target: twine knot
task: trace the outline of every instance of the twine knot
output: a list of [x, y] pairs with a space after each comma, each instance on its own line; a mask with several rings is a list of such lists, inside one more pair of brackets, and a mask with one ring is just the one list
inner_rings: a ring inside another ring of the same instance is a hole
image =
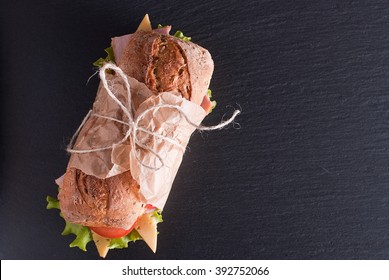
[[[198, 125], [192, 122], [184, 111], [178, 105], [164, 104], [155, 105], [146, 109], [135, 118], [132, 112], [131, 89], [127, 76], [122, 70], [122, 69], [112, 63], [106, 63], [99, 71], [99, 76], [108, 95], [121, 109], [126, 116], [127, 116], [128, 122], [114, 118], [94, 113], [90, 110], [76, 131], [66, 149], [70, 153], [89, 153], [112, 149], [114, 145], [118, 145], [123, 143], [129, 139], [132, 147], [131, 151], [134, 155], [137, 161], [144, 167], [154, 170], [158, 170], [165, 166], [162, 156], [158, 152], [144, 144], [138, 137], [138, 132], [143, 132], [153, 137], [161, 139], [161, 140], [177, 147], [184, 152], [185, 148], [175, 139], [147, 129], [139, 125], [140, 121], [144, 119], [149, 112], [155, 112], [163, 108], [170, 108], [178, 111], [183, 118], [192, 126], [198, 130], [203, 131], [207, 131], [221, 129], [232, 123], [238, 114], [240, 114], [240, 110], [235, 110], [231, 117], [227, 120], [220, 123], [214, 126], [206, 126]], [[128, 127], [124, 137], [119, 141], [108, 146], [91, 149], [74, 149], [73, 147], [75, 139], [88, 119], [92, 116], [109, 120], [122, 124]], [[112, 70], [120, 76], [124, 82], [128, 100], [128, 107], [125, 106], [115, 95], [112, 91], [113, 87], [109, 85], [106, 76], [106, 70]], [[159, 166], [151, 166], [143, 163], [139, 155], [137, 147], [151, 153], [159, 160]]]

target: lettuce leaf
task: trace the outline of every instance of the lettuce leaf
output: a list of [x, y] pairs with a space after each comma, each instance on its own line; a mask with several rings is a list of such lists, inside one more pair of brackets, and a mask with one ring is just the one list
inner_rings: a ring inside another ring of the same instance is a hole
[[99, 68], [103, 66], [105, 63], [110, 62], [114, 62], [115, 64], [115, 59], [113, 49], [112, 46], [109, 47], [103, 50], [107, 53], [107, 56], [104, 58], [100, 58], [93, 63], [93, 66], [99, 67]]
[[[182, 31], [178, 30], [177, 30], [173, 36], [177, 38], [181, 39], [188, 42], [191, 41], [191, 37], [188, 37], [184, 35]], [[157, 27], [158, 29], [163, 28], [167, 26], [164, 26], [160, 24], [159, 23]]]
[[72, 234], [76, 235], [76, 238], [70, 243], [69, 247], [77, 247], [84, 251], [86, 251], [86, 246], [91, 240], [92, 242], [92, 237], [90, 229], [88, 227], [76, 224], [75, 224], [65, 221], [65, 227], [61, 235], [65, 236], [66, 235]]
[[155, 210], [151, 216], [152, 217], [155, 219], [157, 224], [163, 222], [162, 215], [160, 210]]
[[[66, 235], [72, 234], [76, 235], [76, 238], [70, 243], [69, 247], [77, 247], [84, 251], [86, 251], [86, 247], [88, 243], [92, 240], [91, 232], [89, 228], [85, 226], [75, 224], [65, 221], [65, 227], [61, 234], [61, 235], [65, 236]], [[60, 210], [59, 203], [58, 199], [54, 198], [50, 196], [46, 196], [46, 200], [48, 203], [46, 209], [56, 209]], [[60, 215], [62, 218], [62, 215], [60, 211]]]
[[48, 196], [47, 195], [46, 200], [48, 203], [46, 209], [60, 209], [59, 205], [59, 201], [57, 199], [50, 196]]
[[134, 242], [138, 240], [142, 240], [142, 239], [138, 232], [135, 229], [130, 232], [130, 233], [123, 237], [119, 238], [111, 239], [110, 243], [108, 247], [111, 249], [118, 249], [127, 248], [129, 242]]
[[214, 108], [216, 107], [217, 103], [215, 100], [212, 100], [212, 91], [213, 90], [209, 89], [207, 90], [207, 94], [210, 100], [212, 105], [211, 109], [209, 113], [211, 113]]
[[[86, 248], [87, 244], [92, 240], [92, 236], [91, 231], [88, 227], [68, 222], [65, 219], [65, 227], [61, 234], [61, 235], [65, 236], [66, 235], [73, 234], [77, 237], [70, 243], [69, 247], [77, 247], [83, 251], [87, 251]], [[111, 249], [117, 249], [128, 248], [128, 243], [137, 241], [142, 239], [138, 232], [134, 229], [128, 234], [120, 238], [111, 239], [108, 247]], [[47, 204], [48, 202], [46, 209], [60, 209], [58, 199], [54, 198], [48, 195], [46, 198]], [[157, 223], [163, 222], [162, 218], [161, 211], [155, 210], [151, 216], [156, 219]], [[60, 211], [61, 218], [62, 216]]]
[[183, 40], [187, 42], [191, 41], [191, 37], [188, 37], [183, 34], [183, 32], [178, 30], [178, 32], [177, 30], [173, 36]]

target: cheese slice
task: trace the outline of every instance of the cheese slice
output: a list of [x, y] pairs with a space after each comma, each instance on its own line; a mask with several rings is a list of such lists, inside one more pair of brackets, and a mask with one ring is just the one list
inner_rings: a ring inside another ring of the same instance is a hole
[[139, 30], [147, 31], [151, 31], [152, 29], [150, 20], [148, 14], [146, 14], [142, 20], [136, 31], [141, 31]]
[[[157, 247], [157, 234], [158, 236], [157, 227], [157, 223], [156, 218], [152, 217], [152, 213], [145, 213], [138, 219], [134, 227], [149, 247], [155, 254]], [[96, 246], [100, 256], [101, 257], [105, 258], [109, 250], [109, 246], [111, 239], [101, 236], [93, 231], [91, 231], [93, 240]]]
[[109, 247], [110, 241], [110, 239], [108, 238], [103, 237], [92, 231], [92, 238], [95, 243], [96, 246], [100, 256], [101, 257], [105, 258], [109, 250], [108, 245]]
[[135, 228], [140, 235], [153, 252], [155, 253], [157, 248], [157, 223], [156, 219], [152, 217], [152, 213], [147, 213], [142, 215], [136, 223]]

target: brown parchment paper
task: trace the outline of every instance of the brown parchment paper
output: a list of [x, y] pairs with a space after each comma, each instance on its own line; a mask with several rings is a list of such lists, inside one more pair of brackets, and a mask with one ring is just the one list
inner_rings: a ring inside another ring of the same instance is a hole
[[[163, 140], [138, 131], [137, 138], [142, 144], [155, 151], [161, 156], [164, 164], [160, 169], [154, 170], [145, 166], [161, 167], [161, 162], [153, 153], [138, 147], [134, 152], [131, 144], [132, 139], [128, 138], [125, 142], [118, 144], [128, 131], [129, 126], [93, 115], [96, 114], [110, 117], [128, 123], [128, 118], [120, 107], [107, 93], [101, 82], [93, 105], [92, 114], [84, 124], [74, 144], [73, 149], [86, 150], [104, 147], [113, 147], [107, 150], [84, 153], [71, 153], [68, 168], [74, 167], [89, 175], [104, 179], [130, 170], [133, 178], [140, 184], [140, 190], [147, 203], [155, 206], [160, 209], [164, 207], [190, 137], [195, 128], [187, 122], [183, 116], [177, 110], [170, 108], [161, 108], [148, 113], [139, 123], [139, 127], [162, 135], [178, 142], [182, 149]], [[148, 108], [162, 104], [178, 105], [192, 122], [199, 125], [206, 115], [205, 111], [198, 105], [181, 97], [177, 92], [163, 92], [155, 95], [142, 83], [132, 78], [127, 76], [131, 89], [131, 95], [132, 107], [129, 103], [129, 97], [122, 79], [114, 75], [107, 74], [107, 79], [112, 92], [133, 115], [135, 119]], [[136, 159], [135, 152], [137, 153], [140, 161]]]

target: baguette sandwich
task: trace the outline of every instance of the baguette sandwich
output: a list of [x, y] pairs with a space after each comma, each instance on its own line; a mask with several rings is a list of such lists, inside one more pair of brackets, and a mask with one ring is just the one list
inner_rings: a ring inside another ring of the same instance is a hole
[[106, 50], [108, 57], [94, 62], [100, 69], [101, 82], [91, 112], [85, 119], [68, 150], [71, 155], [65, 174], [55, 181], [60, 188], [57, 198], [47, 196], [48, 208], [58, 208], [66, 223], [63, 235], [76, 234], [76, 239], [69, 245], [85, 250], [88, 243], [93, 240], [101, 257], [105, 257], [110, 249], [128, 247], [128, 242], [143, 239], [154, 253], [157, 248], [157, 224], [162, 221], [161, 211], [164, 207], [190, 135], [216, 104], [210, 100], [209, 86], [214, 67], [210, 53], [205, 49], [192, 42], [180, 32], [170, 35], [171, 26], [160, 26], [156, 29], [152, 29], [147, 14], [135, 33], [112, 38], [111, 47]]

